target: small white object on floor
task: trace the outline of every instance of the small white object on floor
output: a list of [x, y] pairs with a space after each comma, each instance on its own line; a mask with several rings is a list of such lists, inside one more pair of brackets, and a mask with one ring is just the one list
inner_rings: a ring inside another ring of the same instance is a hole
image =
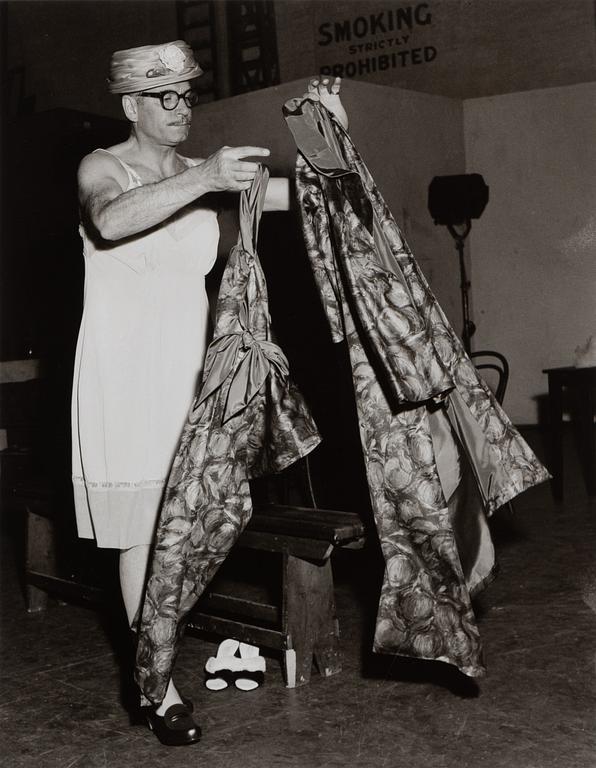
[[[233, 682], [239, 690], [250, 691], [259, 686], [266, 668], [265, 658], [259, 654], [259, 648], [233, 639], [225, 639], [218, 647], [216, 655], [209, 658], [205, 665], [205, 671], [208, 675], [204, 685], [211, 691], [221, 691]], [[258, 680], [254, 679], [256, 673], [262, 673], [256, 676]]]
[[[211, 675], [224, 670], [233, 671], [234, 665], [239, 659], [235, 654], [239, 647], [239, 641], [232, 639], [227, 639], [220, 643], [215, 657], [210, 657], [205, 664], [205, 671]], [[213, 677], [205, 681], [206, 686], [209, 690], [218, 691], [228, 687], [228, 682], [225, 676], [220, 677]]]
[[264, 658], [260, 655], [258, 647], [244, 643], [240, 643], [239, 648], [240, 657], [239, 661], [243, 663], [240, 669], [240, 674], [236, 675], [235, 684], [238, 689], [245, 691], [251, 691], [258, 687], [259, 683], [252, 679], [241, 677], [241, 671], [254, 672], [260, 672], [264, 673], [266, 669], [266, 663]]

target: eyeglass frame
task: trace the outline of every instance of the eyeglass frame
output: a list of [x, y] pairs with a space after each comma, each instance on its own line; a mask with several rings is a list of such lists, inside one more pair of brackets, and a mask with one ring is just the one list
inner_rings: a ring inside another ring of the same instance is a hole
[[[199, 94], [197, 90], [190, 87], [188, 90], [181, 94], [174, 90], [167, 90], [156, 92], [150, 92], [146, 91], [133, 94], [136, 96], [159, 98], [162, 108], [167, 111], [172, 111], [177, 108], [181, 99], [183, 99], [187, 107], [190, 109], [198, 105]], [[169, 94], [175, 94], [177, 98], [176, 103], [171, 107], [166, 107], [164, 103], [164, 97]], [[189, 94], [194, 94], [196, 101], [194, 104], [189, 103]]]

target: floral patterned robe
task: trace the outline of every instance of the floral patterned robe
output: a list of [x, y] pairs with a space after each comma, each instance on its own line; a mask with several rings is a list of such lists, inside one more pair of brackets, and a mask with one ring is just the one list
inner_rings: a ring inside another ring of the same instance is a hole
[[[524, 490], [548, 478], [548, 474], [506, 416], [478, 374], [430, 290], [379, 191], [346, 132], [325, 109], [309, 100], [295, 99], [284, 105], [284, 114], [299, 150], [296, 169], [297, 194], [307, 251], [335, 342], [346, 338], [349, 349], [363, 451], [373, 511], [386, 565], [377, 619], [374, 651], [449, 662], [471, 677], [484, 674], [481, 644], [469, 594], [491, 580], [495, 561], [485, 516]], [[457, 465], [465, 454], [483, 504], [465, 505], [458, 504], [463, 467], [458, 475]], [[439, 455], [447, 455], [447, 480], [441, 477]]]
[[271, 341], [266, 286], [256, 251], [257, 234], [269, 172], [261, 168], [250, 190], [240, 196], [240, 236], [229, 257], [219, 293], [214, 339], [207, 351], [202, 385], [189, 415], [170, 474], [157, 527], [155, 547], [138, 632], [136, 679], [147, 702], [159, 703], [163, 699], [176, 655], [184, 617], [196, 602], [248, 522], [252, 510], [248, 479], [282, 470], [315, 448], [321, 438], [301, 396], [288, 378], [288, 363], [280, 348]]

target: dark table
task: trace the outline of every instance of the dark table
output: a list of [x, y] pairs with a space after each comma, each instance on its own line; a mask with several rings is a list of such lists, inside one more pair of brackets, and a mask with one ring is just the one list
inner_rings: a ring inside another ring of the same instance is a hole
[[577, 422], [581, 459], [585, 465], [587, 490], [590, 496], [596, 495], [595, 436], [593, 416], [594, 417], [596, 380], [596, 366], [580, 368], [570, 366], [544, 369], [548, 377], [549, 396], [548, 396], [550, 423], [552, 488], [555, 499], [561, 501], [563, 496], [563, 414], [562, 401], [564, 388], [571, 390], [575, 406], [575, 415]]

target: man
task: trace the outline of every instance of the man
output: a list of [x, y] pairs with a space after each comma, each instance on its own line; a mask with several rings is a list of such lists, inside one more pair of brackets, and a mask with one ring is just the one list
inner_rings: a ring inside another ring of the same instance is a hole
[[[187, 43], [179, 41], [118, 51], [112, 57], [108, 89], [121, 97], [123, 110], [132, 127], [128, 140], [107, 150], [96, 150], [81, 161], [78, 177], [85, 262], [85, 301], [76, 355], [72, 407], [73, 441], [73, 480], [79, 536], [96, 539], [98, 546], [120, 549], [120, 582], [128, 620], [132, 624], [140, 605], [151, 544], [163, 489], [184, 422], [197, 385], [208, 340], [208, 307], [204, 279], [216, 259], [219, 234], [217, 214], [206, 201], [208, 192], [237, 192], [249, 188], [259, 165], [245, 158], [269, 156], [269, 149], [258, 147], [223, 147], [206, 159], [190, 159], [177, 154], [176, 147], [188, 137], [193, 106], [199, 101], [191, 82], [202, 74]], [[150, 726], [169, 743], [193, 743], [201, 736], [171, 679], [163, 703], [149, 714]], [[308, 95], [320, 100], [348, 125], [339, 97], [340, 81], [312, 81]], [[289, 179], [270, 180], [264, 210], [287, 210], [290, 202]]]

